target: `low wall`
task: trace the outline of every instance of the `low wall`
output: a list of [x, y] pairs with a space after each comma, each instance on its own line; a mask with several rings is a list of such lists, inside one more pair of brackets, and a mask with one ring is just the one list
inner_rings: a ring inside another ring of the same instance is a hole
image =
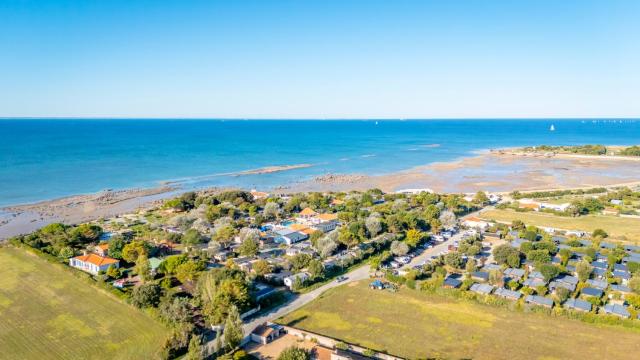
[[[310, 341], [315, 342], [320, 345], [334, 350], [336, 343], [344, 343], [344, 342], [330, 337], [295, 328], [283, 325], [283, 327], [288, 334], [293, 335], [301, 339]], [[388, 360], [405, 360], [402, 358], [382, 353], [376, 353], [374, 357], [377, 359]], [[357, 353], [362, 354], [368, 349], [359, 346], [346, 343], [348, 350]]]

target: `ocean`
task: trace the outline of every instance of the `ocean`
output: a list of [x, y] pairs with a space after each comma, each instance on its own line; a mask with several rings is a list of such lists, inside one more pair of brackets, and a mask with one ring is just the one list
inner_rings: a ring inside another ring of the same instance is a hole
[[[0, 123], [0, 206], [26, 203], [109, 189], [153, 187], [169, 182], [193, 189], [211, 186], [236, 186], [246, 188], [268, 189], [328, 173], [359, 173], [372, 175], [387, 174], [435, 162], [450, 161], [492, 148], [540, 145], [612, 144], [619, 145], [638, 144], [640, 139], [640, 121], [604, 119], [544, 120], [500, 120], [478, 119], [454, 120], [361, 120], [336, 121], [294, 120], [241, 120], [55, 119], [2, 119]], [[272, 166], [309, 164], [304, 168], [264, 174], [237, 175], [239, 172]], [[549, 131], [553, 124], [556, 131]]]

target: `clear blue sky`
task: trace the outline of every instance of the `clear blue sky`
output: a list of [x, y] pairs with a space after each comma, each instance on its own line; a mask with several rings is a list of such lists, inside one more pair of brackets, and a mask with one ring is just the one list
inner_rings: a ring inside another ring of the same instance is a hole
[[0, 116], [228, 117], [247, 118], [419, 118], [448, 117], [640, 117], [640, 1], [589, 0], [423, 1], [308, 1], [70, 0], [1, 0], [0, 5]]

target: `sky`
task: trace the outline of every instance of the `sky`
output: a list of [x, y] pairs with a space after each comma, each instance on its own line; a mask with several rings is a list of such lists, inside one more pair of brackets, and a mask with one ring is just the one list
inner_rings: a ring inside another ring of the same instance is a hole
[[500, 1], [462, 0], [420, 1], [398, 0], [251, 1], [129, 0], [1, 0], [0, 5], [0, 117], [160, 117], [223, 118], [433, 118], [640, 117], [640, 0], [536, 0]]

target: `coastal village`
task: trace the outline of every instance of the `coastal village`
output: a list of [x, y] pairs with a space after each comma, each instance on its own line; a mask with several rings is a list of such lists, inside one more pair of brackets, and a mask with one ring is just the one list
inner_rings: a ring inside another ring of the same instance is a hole
[[51, 224], [32, 234], [13, 238], [11, 244], [28, 248], [90, 275], [97, 284], [137, 307], [150, 310], [174, 331], [161, 350], [165, 359], [196, 353], [202, 357], [277, 358], [280, 352], [299, 349], [318, 359], [402, 358], [394, 354], [333, 338], [282, 321], [282, 316], [314, 300], [314, 293], [365, 281], [373, 298], [381, 292], [393, 294], [406, 289], [457, 297], [514, 310], [521, 309], [610, 324], [640, 327], [640, 247], [637, 242], [611, 236], [604, 230], [565, 229], [516, 221], [497, 221], [486, 215], [495, 210], [518, 214], [543, 214], [570, 219], [582, 216], [628, 218], [639, 222], [640, 191], [624, 188], [596, 190], [498, 194], [488, 193], [440, 195], [424, 188], [385, 193], [379, 190], [341, 193], [272, 194], [258, 191], [208, 191], [184, 194], [151, 209], [74, 226]]

